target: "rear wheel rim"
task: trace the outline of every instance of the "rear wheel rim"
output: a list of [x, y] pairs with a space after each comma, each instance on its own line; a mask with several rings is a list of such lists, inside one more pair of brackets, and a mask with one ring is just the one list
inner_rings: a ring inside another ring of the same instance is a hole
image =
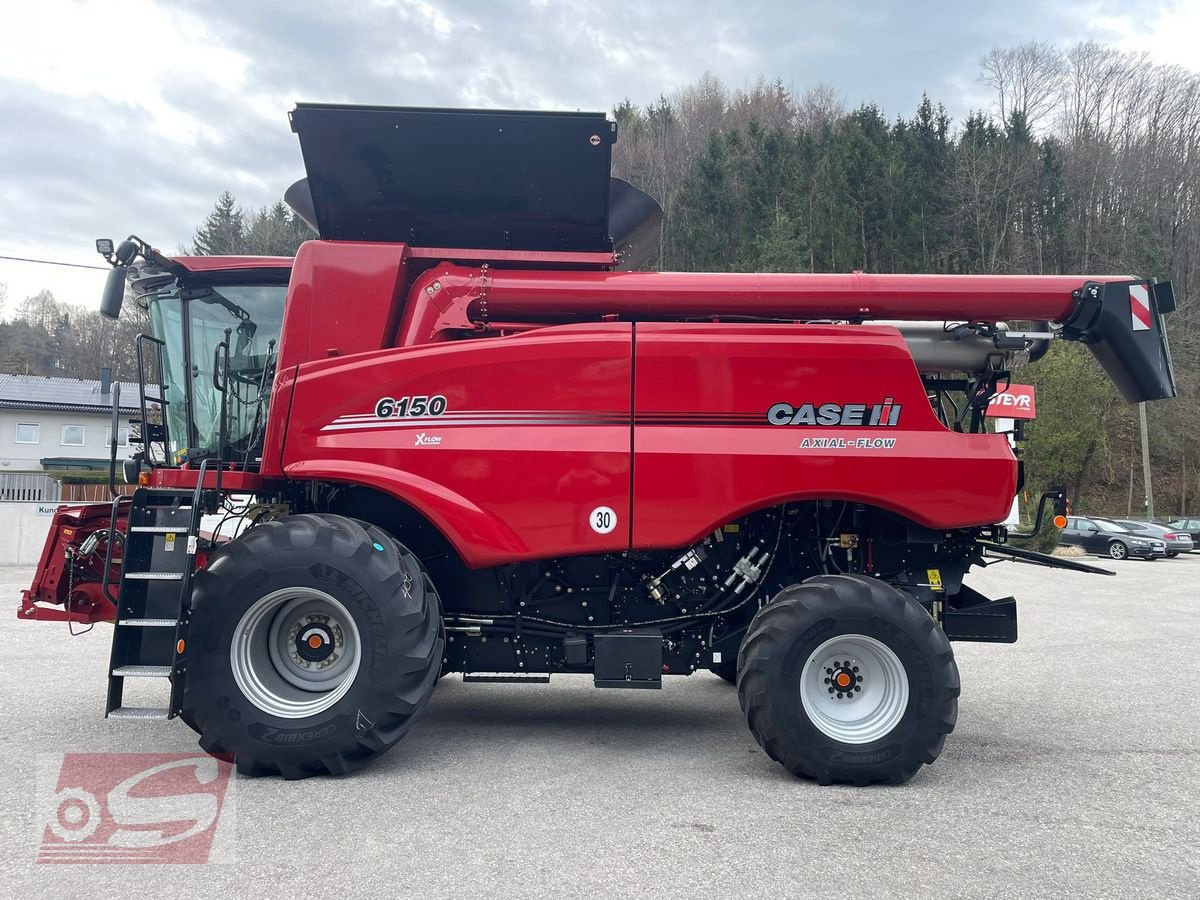
[[842, 743], [860, 745], [884, 738], [896, 728], [906, 712], [910, 693], [907, 672], [897, 655], [880, 640], [861, 634], [843, 634], [825, 641], [811, 653], [801, 672], [800, 689], [802, 703], [811, 723], [823, 734]]
[[247, 700], [263, 712], [283, 718], [298, 719], [320, 714], [338, 702], [354, 683], [361, 661], [361, 642], [357, 626], [347, 608], [332, 596], [314, 588], [300, 587], [277, 590], [257, 600], [243, 615], [236, 628], [229, 652], [233, 678]]

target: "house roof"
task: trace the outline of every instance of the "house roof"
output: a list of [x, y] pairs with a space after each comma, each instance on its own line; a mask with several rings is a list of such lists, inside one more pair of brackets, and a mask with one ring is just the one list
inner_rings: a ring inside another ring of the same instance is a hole
[[[37, 410], [90, 413], [108, 413], [112, 407], [112, 394], [100, 394], [100, 380], [9, 374], [0, 374], [0, 409]], [[121, 412], [135, 412], [138, 408], [138, 384], [121, 382]]]

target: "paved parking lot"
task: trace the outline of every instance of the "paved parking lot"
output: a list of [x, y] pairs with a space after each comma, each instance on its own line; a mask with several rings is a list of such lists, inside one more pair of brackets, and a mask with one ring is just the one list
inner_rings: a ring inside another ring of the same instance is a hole
[[[10, 610], [0, 618], [0, 681], [3, 685], [0, 876], [10, 895], [281, 896], [391, 896], [904, 897], [1195, 896], [1200, 882], [1200, 589], [1200, 554], [1173, 560], [1113, 563], [1115, 579], [1003, 563], [971, 577], [973, 586], [994, 596], [1012, 592], [1021, 599], [1021, 641], [1013, 646], [956, 645], [964, 685], [958, 726], [939, 761], [902, 788], [824, 788], [793, 779], [760, 752], [743, 724], [733, 689], [711, 675], [669, 681], [661, 692], [596, 691], [584, 677], [563, 677], [543, 686], [440, 685], [426, 718], [390, 754], [354, 777], [297, 782], [237, 779], [223, 822], [232, 860], [203, 866], [35, 865], [42, 826], [34, 795], [39, 757], [78, 751], [191, 752], [193, 734], [180, 722], [107, 722], [101, 717], [109, 630], [71, 638], [60, 625], [18, 623]], [[0, 608], [12, 610], [32, 570], [0, 568]]]

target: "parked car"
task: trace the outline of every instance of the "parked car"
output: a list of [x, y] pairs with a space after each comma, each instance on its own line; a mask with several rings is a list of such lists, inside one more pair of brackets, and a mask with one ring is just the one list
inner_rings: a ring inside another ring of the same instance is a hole
[[1118, 525], [1139, 536], [1162, 539], [1166, 544], [1166, 555], [1172, 558], [1176, 557], [1181, 553], [1191, 552], [1195, 545], [1193, 538], [1187, 531], [1177, 530], [1156, 523], [1132, 520], [1112, 520]]
[[1140, 536], [1106, 519], [1071, 516], [1061, 534], [1060, 543], [1079, 546], [1088, 552], [1117, 559], [1134, 558], [1155, 559], [1166, 555], [1166, 542], [1160, 539]]
[[1200, 544], [1200, 518], [1182, 518], [1168, 522], [1168, 527], [1181, 531], [1187, 532], [1195, 543]]

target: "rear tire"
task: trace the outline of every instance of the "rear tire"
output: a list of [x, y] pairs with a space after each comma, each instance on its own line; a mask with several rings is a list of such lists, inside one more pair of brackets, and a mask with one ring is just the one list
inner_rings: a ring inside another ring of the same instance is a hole
[[[862, 576], [822, 576], [788, 587], [755, 615], [739, 654], [738, 696], [752, 733], [766, 754], [796, 775], [827, 784], [904, 783], [941, 753], [945, 738], [956, 725], [960, 677], [947, 638], [926, 610], [908, 595], [880, 581]], [[843, 680], [850, 689], [842, 696], [829, 690]]]
[[233, 754], [240, 773], [250, 775], [280, 774], [290, 779], [352, 771], [391, 747], [406, 733], [428, 703], [441, 666], [443, 639], [440, 599], [418, 559], [381, 529], [335, 515], [297, 515], [261, 525], [216, 550], [207, 568], [196, 576], [191, 609], [183, 716], [200, 733], [200, 745], [209, 754]]

